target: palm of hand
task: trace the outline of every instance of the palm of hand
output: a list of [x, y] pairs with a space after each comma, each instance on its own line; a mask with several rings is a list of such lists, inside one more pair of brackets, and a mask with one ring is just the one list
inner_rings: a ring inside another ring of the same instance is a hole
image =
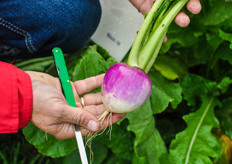
[[[82, 80], [72, 83], [72, 87], [75, 99], [78, 107], [72, 107], [68, 105], [62, 92], [59, 80], [47, 74], [42, 73], [28, 72], [32, 79], [33, 91], [33, 102], [32, 123], [42, 130], [54, 136], [59, 139], [66, 139], [75, 137], [73, 126], [73, 124], [79, 125], [83, 136], [93, 134], [93, 132], [100, 132], [105, 128], [110, 125], [110, 122], [104, 121], [101, 126], [97, 118], [105, 111], [103, 103], [102, 105], [101, 94], [99, 93], [92, 93], [86, 94], [87, 93], [101, 85], [104, 75], [101, 75], [84, 80]], [[125, 114], [116, 114], [116, 113], [112, 115], [112, 123], [114, 123], [121, 119]], [[83, 108], [80, 107], [79, 99], [79, 95], [81, 95], [84, 94], [85, 104], [86, 106]], [[98, 127], [97, 129], [89, 128], [89, 122], [92, 126], [93, 122], [91, 120], [97, 123]]]

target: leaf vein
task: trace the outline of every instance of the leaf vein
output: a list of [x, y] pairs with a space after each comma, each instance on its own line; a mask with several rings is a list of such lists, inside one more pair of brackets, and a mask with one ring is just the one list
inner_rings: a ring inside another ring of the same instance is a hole
[[185, 164], [188, 164], [190, 156], [191, 151], [195, 140], [199, 130], [204, 120], [206, 115], [209, 110], [214, 98], [211, 98], [211, 99], [208, 104], [205, 111], [204, 112], [199, 122], [192, 138], [190, 143], [186, 157]]

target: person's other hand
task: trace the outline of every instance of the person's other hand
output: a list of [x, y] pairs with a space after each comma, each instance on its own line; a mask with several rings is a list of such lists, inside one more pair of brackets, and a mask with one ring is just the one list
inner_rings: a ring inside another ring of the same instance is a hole
[[[140, 11], [138, 12], [144, 13], [148, 13], [152, 5], [155, 1], [156, 0], [128, 0]], [[186, 5], [187, 9], [193, 14], [198, 14], [201, 10], [202, 7], [201, 6], [200, 0], [190, 0]], [[182, 11], [176, 16], [175, 21], [175, 23], [181, 27], [185, 27], [189, 25], [190, 21], [190, 18]]]
[[[100, 75], [71, 83], [77, 107], [72, 107], [68, 105], [64, 96], [62, 92], [61, 86], [58, 78], [55, 78], [49, 75], [48, 74], [30, 71], [26, 71], [30, 76], [32, 81], [33, 97], [33, 108], [31, 122], [36, 126], [43, 131], [52, 135], [58, 139], [67, 139], [75, 137], [74, 131], [73, 124], [80, 125], [81, 131], [83, 136], [86, 136], [94, 132], [98, 133], [108, 126], [109, 126], [109, 122], [105, 121], [100, 125], [98, 118], [105, 110], [103, 103], [102, 105], [101, 93], [88, 93], [92, 90], [101, 86], [103, 79], [104, 75]], [[115, 123], [124, 117], [124, 114], [118, 114], [114, 113], [112, 116], [112, 122], [110, 123]], [[85, 93], [84, 98], [85, 106], [82, 108], [80, 104], [79, 95], [81, 95]]]

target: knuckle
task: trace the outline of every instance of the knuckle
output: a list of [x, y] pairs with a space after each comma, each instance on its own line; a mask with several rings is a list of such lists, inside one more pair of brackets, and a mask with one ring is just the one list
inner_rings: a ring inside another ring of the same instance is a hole
[[86, 120], [85, 113], [81, 108], [78, 113], [75, 115], [73, 115], [73, 123], [74, 121], [77, 125], [81, 125], [81, 126], [85, 125]]
[[64, 137], [61, 135], [59, 135], [55, 134], [54, 137], [59, 140], [64, 140]]
[[58, 113], [59, 115], [63, 115], [65, 111], [65, 109], [61, 106], [57, 105], [57, 106], [56, 110], [57, 108], [56, 113]]
[[58, 104], [54, 104], [54, 109], [57, 109], [52, 112], [54, 112], [53, 115], [59, 118], [63, 118], [66, 112], [64, 111], [66, 110], [63, 106], [63, 105]]

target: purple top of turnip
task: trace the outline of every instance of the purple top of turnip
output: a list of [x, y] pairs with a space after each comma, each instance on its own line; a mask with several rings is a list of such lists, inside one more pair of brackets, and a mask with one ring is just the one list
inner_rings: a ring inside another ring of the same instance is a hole
[[131, 67], [123, 63], [118, 63], [109, 68], [104, 78], [104, 81], [102, 86], [102, 90], [103, 102], [109, 112], [124, 113], [129, 112], [139, 107], [144, 104], [150, 95], [152, 87], [152, 84], [150, 79], [149, 76], [140, 69], [136, 67]]

